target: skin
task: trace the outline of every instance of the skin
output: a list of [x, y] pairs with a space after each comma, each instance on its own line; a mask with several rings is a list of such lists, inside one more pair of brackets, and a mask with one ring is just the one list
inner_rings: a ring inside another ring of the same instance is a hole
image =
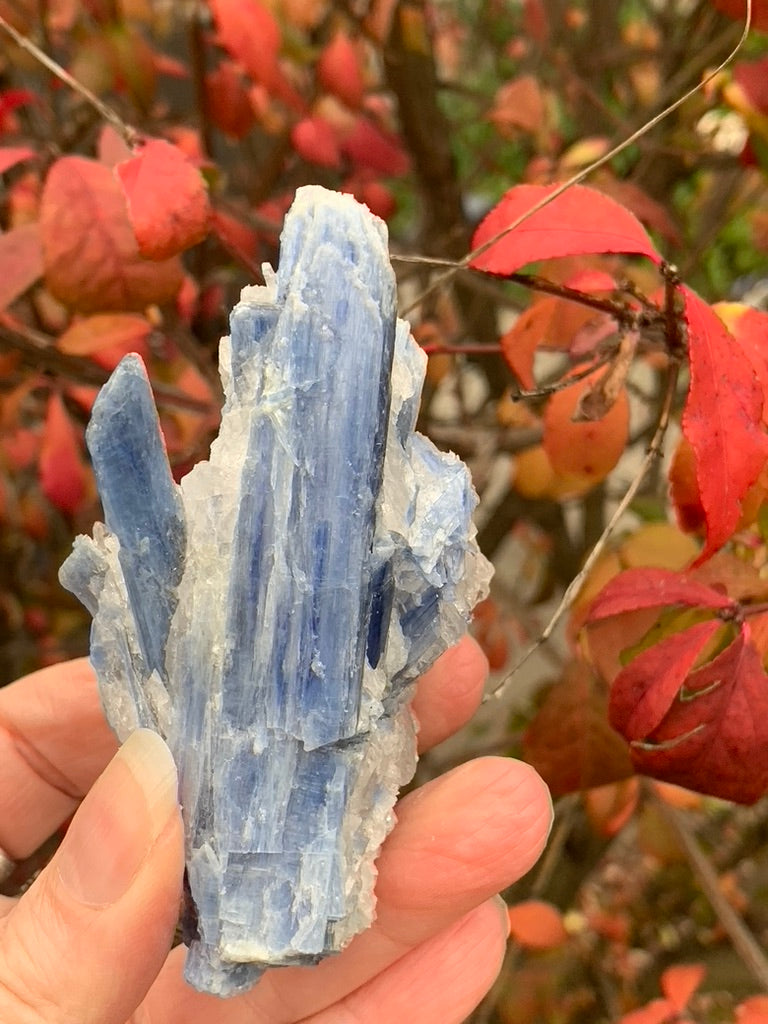
[[[0, 897], [0, 1020], [8, 1024], [396, 1024], [409, 1019], [425, 1024], [460, 1024], [488, 991], [500, 967], [507, 936], [507, 913], [495, 894], [525, 873], [542, 853], [551, 822], [551, 804], [544, 784], [528, 765], [505, 758], [484, 758], [469, 762], [402, 798], [396, 809], [398, 822], [378, 858], [377, 919], [340, 955], [314, 967], [270, 970], [249, 994], [225, 1001], [193, 991], [181, 979], [184, 948], [169, 949], [177, 917], [183, 864], [183, 841], [173, 766], [164, 744], [146, 733], [139, 775], [130, 766], [141, 744], [132, 737], [120, 753], [100, 709], [95, 680], [85, 659], [46, 668], [0, 690], [0, 846], [15, 860], [30, 855], [62, 822], [75, 815], [59, 852], [19, 901]], [[470, 719], [480, 700], [488, 665], [476, 644], [467, 637], [422, 677], [414, 703], [423, 751], [453, 733]]]

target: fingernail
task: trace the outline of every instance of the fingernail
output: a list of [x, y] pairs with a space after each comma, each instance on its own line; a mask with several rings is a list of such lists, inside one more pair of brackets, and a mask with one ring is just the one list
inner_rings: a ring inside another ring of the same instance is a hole
[[508, 938], [511, 930], [511, 925], [508, 906], [501, 895], [497, 895], [492, 898], [496, 904], [500, 914], [502, 917], [507, 936]]
[[102, 774], [78, 810], [56, 857], [60, 881], [79, 902], [96, 906], [113, 904], [127, 891], [158, 836], [163, 832], [172, 815], [178, 813], [176, 768], [169, 750], [160, 735], [142, 728], [131, 735]]

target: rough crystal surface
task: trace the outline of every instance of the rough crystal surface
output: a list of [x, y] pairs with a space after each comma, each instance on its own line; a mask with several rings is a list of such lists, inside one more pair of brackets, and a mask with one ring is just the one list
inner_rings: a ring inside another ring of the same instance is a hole
[[185, 926], [188, 982], [202, 990], [225, 996], [248, 989], [268, 966], [312, 963], [340, 949], [373, 919], [376, 852], [393, 823], [394, 799], [415, 768], [415, 735], [407, 700], [414, 679], [463, 634], [473, 605], [485, 591], [490, 570], [474, 543], [474, 494], [464, 465], [414, 432], [425, 361], [403, 321], [399, 322], [384, 225], [351, 198], [310, 186], [300, 190], [284, 226], [278, 274], [265, 267], [267, 286], [247, 288], [231, 316], [231, 336], [222, 340], [219, 362], [227, 400], [209, 461], [198, 464], [177, 486], [172, 479], [146, 374], [138, 356], [127, 356], [99, 395], [87, 435], [106, 517], [90, 538], [79, 536], [60, 578], [93, 613], [91, 653], [108, 719], [121, 739], [140, 725], [164, 735], [178, 764], [187, 858]]

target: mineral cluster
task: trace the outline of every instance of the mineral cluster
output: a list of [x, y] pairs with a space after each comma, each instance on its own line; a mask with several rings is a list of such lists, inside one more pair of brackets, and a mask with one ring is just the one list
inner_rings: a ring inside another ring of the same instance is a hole
[[92, 538], [80, 536], [59, 575], [93, 614], [91, 655], [107, 717], [121, 740], [139, 726], [155, 729], [168, 741], [178, 765], [186, 841], [184, 933], [189, 947], [185, 977], [195, 988], [225, 996], [247, 990], [267, 967], [312, 963], [340, 949], [373, 919], [375, 856], [392, 823], [396, 794], [415, 769], [415, 730], [407, 702], [414, 679], [463, 634], [473, 606], [486, 590], [490, 569], [476, 547], [471, 519], [475, 498], [465, 467], [414, 431], [426, 359], [396, 315], [395, 286], [384, 225], [350, 197], [309, 186], [299, 190], [282, 232], [279, 271], [265, 267], [266, 286], [246, 288], [231, 317], [231, 336], [221, 342], [220, 367], [226, 397], [219, 434], [208, 461], [198, 464], [177, 487], [172, 478], [146, 373], [138, 356], [126, 356], [99, 395], [86, 436], [105, 513]]

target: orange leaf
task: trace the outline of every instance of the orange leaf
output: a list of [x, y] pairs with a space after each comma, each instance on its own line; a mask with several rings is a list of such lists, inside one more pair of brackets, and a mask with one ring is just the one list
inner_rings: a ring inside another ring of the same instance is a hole
[[582, 380], [552, 395], [548, 402], [543, 418], [544, 428], [543, 446], [556, 472], [587, 480], [594, 484], [605, 478], [618, 462], [626, 446], [629, 427], [629, 405], [625, 389], [621, 389], [617, 400], [601, 420], [574, 423], [572, 419], [582, 397], [599, 377], [599, 370]]
[[179, 261], [149, 262], [141, 258], [133, 231], [129, 222], [123, 193], [110, 168], [98, 162], [77, 156], [66, 156], [55, 162], [48, 174], [41, 202], [40, 225], [45, 265], [46, 284], [57, 299], [81, 312], [116, 310], [141, 310], [152, 302], [162, 303], [173, 298], [181, 284], [182, 270]]
[[736, 1024], [768, 1024], [768, 996], [759, 995], [748, 998], [736, 1008]]
[[664, 999], [656, 999], [641, 1008], [624, 1015], [617, 1024], [666, 1024], [673, 1019], [675, 1012], [673, 1005]]
[[673, 1005], [676, 1011], [680, 1012], [685, 1008], [691, 996], [701, 983], [706, 973], [706, 968], [700, 964], [690, 964], [688, 965], [675, 965], [665, 970], [661, 976], [660, 985], [663, 994]]
[[636, 776], [618, 782], [590, 789], [584, 793], [584, 807], [591, 824], [599, 834], [609, 837], [617, 835], [632, 816], [636, 808], [639, 794], [639, 785]]
[[544, 125], [546, 112], [546, 101], [537, 79], [532, 75], [526, 74], [512, 80], [499, 88], [496, 93], [492, 110], [488, 113], [488, 118], [496, 127], [503, 138], [514, 137], [516, 128], [531, 133], [537, 132]]
[[178, 148], [163, 140], [153, 139], [142, 146], [135, 157], [118, 165], [115, 169], [127, 199], [129, 216], [141, 254], [149, 259], [160, 260], [173, 256], [203, 240], [209, 231], [210, 209], [207, 187], [198, 169], [194, 167]]
[[34, 222], [15, 228], [0, 235], [0, 309], [5, 309], [35, 283], [43, 272], [43, 257], [38, 226]]
[[543, 342], [549, 329], [556, 306], [556, 300], [545, 300], [534, 303], [519, 315], [511, 328], [499, 339], [504, 357], [524, 389], [532, 389], [536, 386], [533, 371], [534, 358], [536, 350]]
[[110, 370], [114, 368], [123, 356], [131, 352], [136, 352], [146, 359], [149, 353], [147, 343], [152, 327], [144, 317], [138, 315], [114, 313], [115, 314], [98, 314], [78, 321], [68, 328], [58, 339], [56, 344], [59, 350], [69, 355], [90, 356], [100, 365]]
[[523, 947], [533, 950], [546, 950], [555, 948], [565, 943], [568, 938], [560, 911], [550, 904], [539, 900], [527, 900], [508, 908], [511, 937]]
[[71, 514], [76, 510], [84, 494], [84, 471], [78, 438], [73, 424], [58, 393], [50, 393], [40, 455], [39, 470], [41, 488], [49, 501], [64, 513]]

